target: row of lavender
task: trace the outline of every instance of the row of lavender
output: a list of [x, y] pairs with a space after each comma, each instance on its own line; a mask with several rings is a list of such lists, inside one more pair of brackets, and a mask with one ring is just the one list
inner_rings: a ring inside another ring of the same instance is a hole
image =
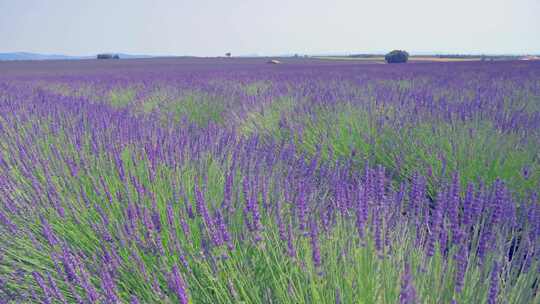
[[[303, 137], [274, 137], [253, 132], [237, 133], [237, 128], [226, 128], [211, 121], [202, 127], [187, 120], [164, 121], [155, 115], [136, 115], [129, 106], [120, 108], [82, 98], [5, 84], [0, 93], [0, 176], [1, 201], [0, 210], [0, 300], [8, 302], [83, 303], [152, 302], [211, 303], [321, 302], [410, 303], [479, 303], [486, 302], [531, 303], [539, 300], [540, 234], [540, 210], [537, 196], [532, 190], [518, 196], [500, 180], [485, 185], [468, 180], [463, 188], [458, 172], [451, 172], [451, 179], [441, 181], [435, 196], [428, 194], [428, 176], [416, 173], [398, 183], [382, 166], [361, 162], [355, 153], [345, 153], [337, 158], [330, 157], [318, 146], [311, 151], [302, 146]], [[527, 117], [500, 130], [511, 132], [523, 130], [523, 138], [534, 140], [534, 110], [530, 116], [523, 111], [511, 117]], [[230, 122], [248, 114], [242, 112], [256, 107], [265, 94], [279, 94], [258, 92], [231, 103], [241, 114], [224, 118]], [[340, 84], [331, 90], [337, 97], [329, 97], [313, 86], [314, 92], [294, 97], [297, 101], [325, 96], [324, 104], [359, 98], [360, 93], [340, 97]], [[272, 79], [276, 88], [301, 76], [293, 73], [292, 80]], [[295, 133], [293, 123], [280, 121], [282, 128]], [[222, 92], [218, 94], [227, 97], [242, 95]], [[496, 115], [485, 109], [482, 115]]]
[[348, 157], [352, 153], [371, 162], [384, 165], [394, 180], [410, 180], [416, 171], [426, 176], [431, 193], [455, 171], [460, 171], [462, 187], [470, 180], [482, 179], [491, 184], [499, 177], [520, 193], [538, 188], [540, 180], [540, 159], [536, 149], [540, 144], [540, 83], [540, 69], [539, 64], [519, 62], [444, 64], [423, 64], [394, 67], [337, 63], [303, 62], [271, 68], [246, 61], [214, 62], [194, 61], [137, 62], [117, 69], [101, 67], [63, 67], [61, 76], [28, 75], [24, 78], [11, 76], [8, 80], [25, 81], [68, 96], [84, 96], [93, 101], [109, 103], [118, 108], [126, 108], [137, 114], [157, 114], [156, 119], [180, 120], [184, 118], [205, 127], [210, 121], [226, 128], [234, 128], [243, 135], [256, 133], [280, 139], [292, 137], [300, 147], [312, 154], [322, 148], [322, 156]]

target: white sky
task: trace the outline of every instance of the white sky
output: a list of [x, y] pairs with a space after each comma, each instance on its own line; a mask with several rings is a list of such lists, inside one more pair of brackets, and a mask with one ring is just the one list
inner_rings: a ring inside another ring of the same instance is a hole
[[21, 51], [78, 55], [87, 55], [103, 52], [122, 52], [138, 54], [216, 56], [229, 51], [236, 55], [248, 54], [335, 53], [352, 53], [385, 52], [395, 48], [407, 50], [412, 53], [424, 52], [449, 53], [518, 53], [540, 53], [540, 0], [404, 0], [398, 1], [338, 0], [332, 1], [310, 0], [275, 0], [271, 1], [239, 0], [220, 1], [200, 0], [188, 1], [176, 0], [0, 0], [0, 52]]

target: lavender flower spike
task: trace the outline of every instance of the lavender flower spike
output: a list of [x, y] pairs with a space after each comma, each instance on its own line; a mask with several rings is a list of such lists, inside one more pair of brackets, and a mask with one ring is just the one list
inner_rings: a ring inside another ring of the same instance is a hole
[[399, 304], [416, 304], [417, 302], [416, 295], [416, 291], [412, 281], [411, 269], [408, 261], [405, 265], [404, 271], [401, 277], [401, 291], [399, 297]]
[[174, 291], [178, 298], [180, 304], [187, 304], [189, 303], [185, 283], [183, 279], [177, 266], [178, 265], [174, 265], [170, 274], [169, 280], [169, 284], [170, 288]]

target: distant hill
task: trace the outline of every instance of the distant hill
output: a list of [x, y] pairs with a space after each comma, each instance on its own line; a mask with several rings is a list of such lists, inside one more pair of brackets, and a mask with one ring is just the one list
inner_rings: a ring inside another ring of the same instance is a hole
[[[84, 59], [84, 57], [53, 54], [43, 54], [24, 52], [15, 52], [11, 53], [0, 53], [0, 60], [59, 60], [80, 59]], [[85, 57], [88, 58], [90, 57]]]
[[[0, 61], [28, 60], [72, 60], [91, 59], [95, 59], [97, 56], [74, 56], [55, 54], [44, 54], [24, 52], [14, 52], [10, 53], [0, 53]], [[113, 53], [119, 55], [120, 59], [150, 58], [155, 57], [148, 55], [136, 55], [120, 53]]]

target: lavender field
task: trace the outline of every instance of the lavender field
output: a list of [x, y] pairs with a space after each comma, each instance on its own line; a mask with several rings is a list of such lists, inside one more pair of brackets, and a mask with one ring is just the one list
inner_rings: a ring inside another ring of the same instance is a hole
[[154, 59], [99, 61], [0, 62], [0, 303], [510, 303], [540, 303], [540, 61], [385, 64], [306, 59], [284, 59], [281, 65], [267, 65], [264, 59]]

